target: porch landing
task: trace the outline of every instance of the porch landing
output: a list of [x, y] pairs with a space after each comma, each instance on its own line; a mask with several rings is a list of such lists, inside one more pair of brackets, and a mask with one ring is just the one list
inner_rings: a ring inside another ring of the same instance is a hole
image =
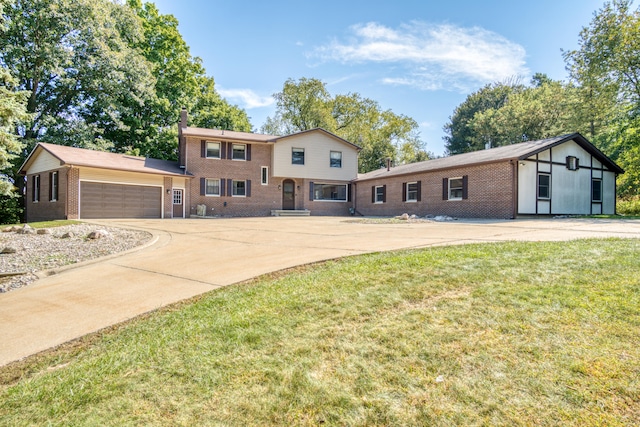
[[310, 211], [305, 209], [306, 210], [271, 210], [271, 216], [310, 216]]

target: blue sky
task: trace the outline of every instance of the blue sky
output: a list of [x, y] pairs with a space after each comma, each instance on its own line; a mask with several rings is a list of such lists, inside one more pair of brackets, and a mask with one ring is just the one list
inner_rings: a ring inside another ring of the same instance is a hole
[[174, 15], [180, 22], [179, 29], [193, 55], [201, 58], [208, 74], [214, 77], [217, 90], [230, 102], [246, 109], [256, 132], [276, 110], [272, 94], [280, 91], [287, 78], [316, 78], [323, 81], [332, 95], [356, 92], [379, 103], [382, 108], [411, 117], [419, 123], [420, 134], [427, 150], [437, 155], [444, 155], [443, 128], [456, 107], [471, 93], [488, 83], [518, 76], [526, 83], [535, 72], [547, 73], [553, 79], [566, 80], [567, 76], [561, 50], [576, 49], [581, 28], [588, 25], [595, 11], [602, 7], [604, 0], [539, 0], [535, 1], [461, 0], [362, 1], [358, 0], [291, 1], [201, 0], [155, 0], [160, 13]]

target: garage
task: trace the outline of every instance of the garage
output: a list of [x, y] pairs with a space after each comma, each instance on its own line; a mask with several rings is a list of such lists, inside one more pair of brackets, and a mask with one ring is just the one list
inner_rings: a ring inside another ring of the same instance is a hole
[[161, 218], [162, 210], [162, 187], [92, 182], [82, 181], [80, 185], [80, 218], [87, 219], [110, 218]]

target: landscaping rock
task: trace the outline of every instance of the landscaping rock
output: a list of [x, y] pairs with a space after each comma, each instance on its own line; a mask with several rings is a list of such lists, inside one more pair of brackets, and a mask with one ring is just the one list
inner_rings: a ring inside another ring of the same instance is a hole
[[0, 254], [13, 254], [17, 252], [17, 249], [13, 247], [7, 246], [2, 249], [2, 251], [0, 251]]
[[453, 221], [456, 219], [454, 218], [446, 215], [443, 215], [439, 216], [433, 217], [434, 221], [443, 222], [449, 221]]
[[407, 213], [403, 213], [403, 214], [395, 218], [402, 220], [409, 220], [409, 215]]
[[18, 234], [36, 234], [36, 232], [32, 227], [27, 224], [25, 224], [21, 229], [20, 227], [17, 231]]
[[62, 234], [60, 238], [62, 239], [66, 239], [75, 237], [74, 233], [72, 232], [67, 232], [63, 234]]
[[104, 238], [109, 236], [109, 233], [105, 230], [96, 230], [89, 233], [89, 235], [87, 237], [92, 240]]
[[46, 235], [51, 234], [51, 232], [50, 230], [45, 228], [46, 229], [37, 229], [37, 234], [40, 235]]

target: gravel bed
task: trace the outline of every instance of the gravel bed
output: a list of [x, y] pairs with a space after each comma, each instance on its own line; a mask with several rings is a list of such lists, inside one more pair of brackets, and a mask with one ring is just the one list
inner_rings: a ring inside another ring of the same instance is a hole
[[[0, 253], [6, 248], [13, 248], [16, 253], [6, 253], [0, 254], [0, 278], [0, 293], [26, 286], [37, 279], [36, 272], [58, 268], [63, 266], [93, 259], [128, 250], [141, 245], [150, 240], [152, 235], [146, 232], [86, 224], [67, 225], [48, 229], [50, 234], [21, 234], [14, 232], [0, 232]], [[91, 240], [87, 235], [97, 230], [104, 230], [108, 233], [103, 237]], [[21, 273], [17, 275], [3, 276], [7, 273]]]

